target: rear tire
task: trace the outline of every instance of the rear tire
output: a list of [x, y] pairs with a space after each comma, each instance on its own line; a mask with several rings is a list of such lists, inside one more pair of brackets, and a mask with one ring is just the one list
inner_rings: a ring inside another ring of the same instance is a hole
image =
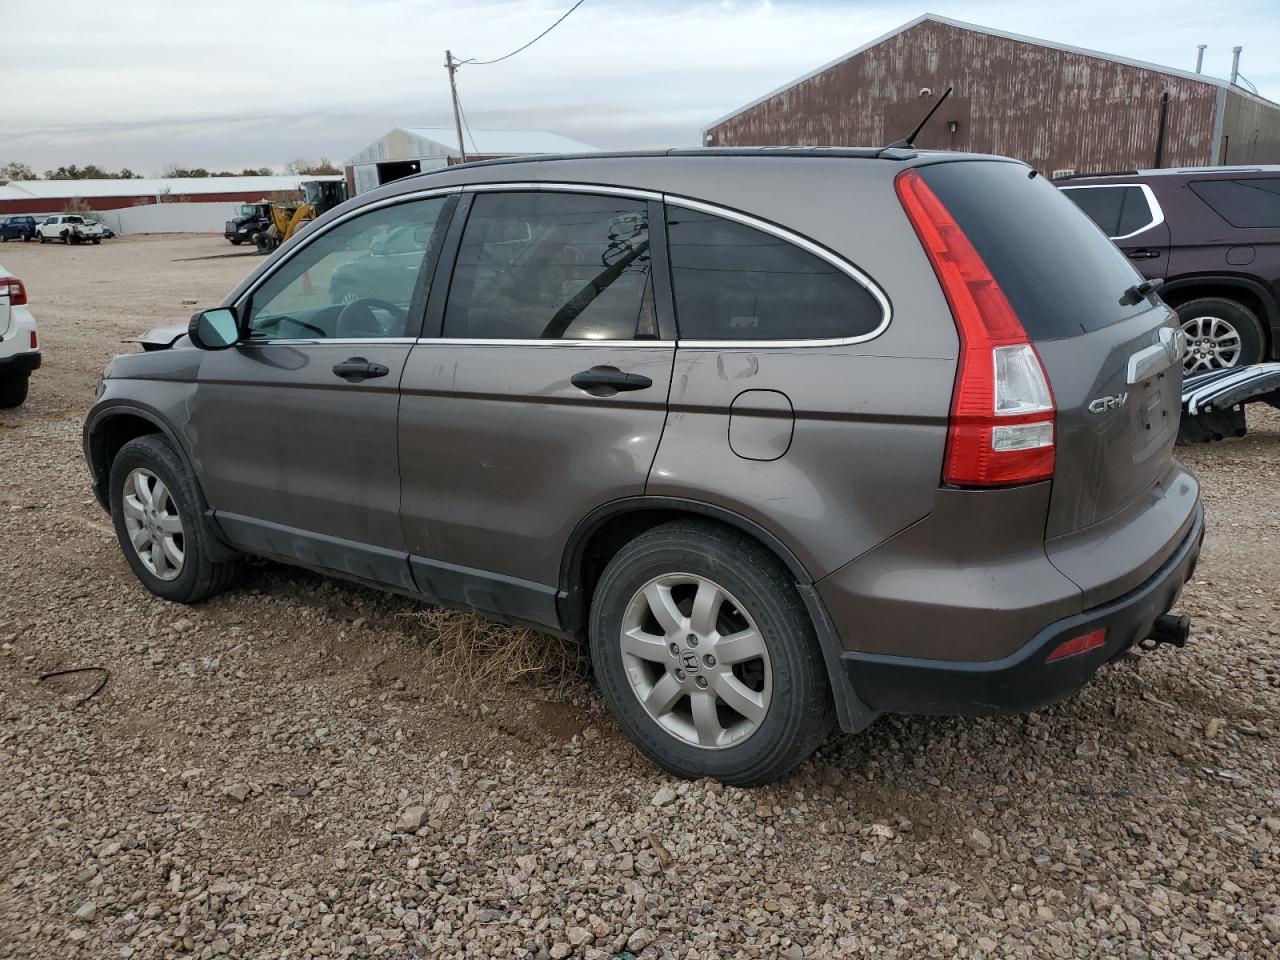
[[[201, 502], [191, 472], [167, 440], [157, 435], [145, 435], [125, 443], [111, 464], [109, 480], [109, 501], [113, 525], [124, 556], [140, 582], [154, 595], [173, 602], [194, 603], [221, 592], [231, 585], [240, 567], [238, 560], [219, 562], [210, 561], [205, 547], [210, 534], [199, 506]], [[159, 541], [158, 561], [149, 549]], [[140, 496], [140, 490], [149, 490], [149, 496]], [[174, 563], [174, 555], [180, 555], [180, 563]], [[153, 558], [148, 562], [143, 559], [143, 553]], [[176, 530], [171, 524], [176, 517]], [[135, 540], [144, 546], [135, 547]]]
[[[664, 524], [629, 542], [609, 563], [596, 586], [591, 607], [590, 647], [597, 680], [613, 717], [647, 757], [674, 775], [687, 778], [711, 777], [734, 786], [755, 786], [784, 778], [816, 749], [835, 725], [835, 711], [824, 661], [811, 620], [785, 569], [769, 551], [737, 532], [712, 523], [682, 520]], [[664, 609], [667, 628], [655, 612]], [[696, 601], [708, 612], [701, 617]]]
[[1180, 324], [1187, 337], [1187, 354], [1184, 364], [1184, 374], [1189, 375], [1259, 363], [1264, 359], [1266, 341], [1262, 325], [1254, 312], [1236, 301], [1217, 297], [1203, 297], [1183, 303], [1176, 308]]
[[15, 408], [24, 403], [28, 395], [29, 383], [29, 374], [22, 373], [0, 376], [0, 408]]

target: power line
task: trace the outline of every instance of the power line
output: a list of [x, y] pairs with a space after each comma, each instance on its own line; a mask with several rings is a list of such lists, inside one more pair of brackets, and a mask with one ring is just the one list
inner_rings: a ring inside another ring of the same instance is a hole
[[492, 60], [482, 61], [471, 59], [460, 61], [461, 64], [478, 65], [490, 65], [510, 58], [531, 46], [552, 31], [580, 6], [585, 0], [578, 0], [564, 14], [547, 28], [527, 43], [508, 54]]

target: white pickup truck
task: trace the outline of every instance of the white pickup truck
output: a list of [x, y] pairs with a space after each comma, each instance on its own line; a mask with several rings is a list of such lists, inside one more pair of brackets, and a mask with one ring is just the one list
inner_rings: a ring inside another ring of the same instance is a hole
[[27, 294], [24, 284], [0, 264], [0, 408], [18, 407], [26, 399], [30, 373], [41, 365], [41, 357], [35, 321], [27, 305]]
[[55, 241], [71, 244], [85, 242], [100, 243], [104, 232], [103, 227], [96, 221], [87, 221], [80, 215], [59, 215], [46, 218], [35, 230], [40, 243]]

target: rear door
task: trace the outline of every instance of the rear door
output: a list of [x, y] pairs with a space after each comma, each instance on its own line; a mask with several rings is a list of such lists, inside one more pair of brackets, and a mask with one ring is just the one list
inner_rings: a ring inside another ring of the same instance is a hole
[[1086, 213], [1121, 250], [1145, 277], [1162, 279], [1168, 275], [1170, 254], [1170, 229], [1153, 191], [1145, 184], [1087, 184], [1061, 187], [1062, 192]]
[[[1136, 510], [1153, 497], [1163, 497], [1177, 468], [1172, 459], [1180, 411], [1181, 364], [1175, 314], [1160, 302], [1125, 295], [1142, 277], [1058, 191], [1019, 164], [981, 161], [934, 164], [920, 168], [922, 176], [947, 207], [988, 266], [1037, 349], [1048, 374], [1057, 410], [1055, 471], [1046, 528], [1046, 538], [1060, 537]], [[1158, 560], [1162, 551], [1172, 549], [1194, 506], [1194, 489], [1164, 516], [1153, 514], [1142, 534], [1116, 538], [1107, 548], [1114, 557], [1132, 548]]]
[[663, 428], [674, 353], [668, 304], [654, 292], [668, 289], [664, 278], [655, 276], [651, 245], [662, 241], [660, 204], [643, 195], [507, 188], [468, 194], [455, 217], [456, 262], [448, 295], [434, 297], [427, 316], [441, 334], [418, 342], [409, 357], [403, 381], [399, 428], [404, 535], [420, 590], [440, 599], [540, 623], [555, 623], [555, 595], [563, 549], [572, 530], [588, 512], [607, 501], [642, 493]]

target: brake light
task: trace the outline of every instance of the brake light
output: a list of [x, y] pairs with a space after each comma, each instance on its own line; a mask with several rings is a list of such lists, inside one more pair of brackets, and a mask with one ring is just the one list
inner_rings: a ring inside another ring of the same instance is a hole
[[10, 307], [28, 304], [27, 295], [24, 284], [19, 279], [12, 277], [0, 277], [0, 294], [8, 293]]
[[945, 483], [958, 486], [987, 487], [1028, 483], [1051, 478], [1055, 463], [1055, 403], [1044, 368], [1025, 331], [990, 270], [944, 205], [915, 170], [906, 170], [895, 179], [896, 192], [930, 260], [951, 309], [960, 340], [960, 355], [953, 393], [943, 477]]
[[1046, 663], [1051, 663], [1062, 659], [1087, 653], [1104, 645], [1106, 641], [1106, 629], [1104, 628], [1073, 638], [1062, 643], [1053, 650], [1046, 659]]

